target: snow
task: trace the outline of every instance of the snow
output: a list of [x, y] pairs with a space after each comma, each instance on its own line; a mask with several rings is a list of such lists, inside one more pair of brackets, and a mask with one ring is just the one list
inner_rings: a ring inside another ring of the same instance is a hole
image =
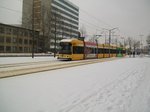
[[46, 61], [57, 60], [57, 59], [51, 56], [46, 56], [48, 57], [44, 56], [46, 57], [33, 57], [35, 58], [29, 57], [0, 57], [0, 64], [9, 64], [18, 63], [31, 62], [44, 61]]
[[141, 58], [137, 57], [135, 58], [126, 58], [120, 59], [113, 61], [99, 63], [69, 68], [51, 71], [36, 73], [23, 76], [14, 77], [2, 79], [0, 79], [0, 112], [150, 112], [150, 67], [149, 69], [150, 63], [150, 58], [146, 57]]

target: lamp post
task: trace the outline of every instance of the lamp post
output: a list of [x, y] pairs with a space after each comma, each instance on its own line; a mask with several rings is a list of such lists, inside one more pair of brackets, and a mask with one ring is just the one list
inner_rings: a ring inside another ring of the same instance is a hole
[[142, 48], [143, 50], [143, 46], [142, 37], [145, 36], [141, 34], [140, 36], [139, 34], [140, 38], [140, 42], [141, 40], [140, 45], [140, 52], [142, 55], [143, 51]]
[[55, 35], [54, 40], [55, 38], [54, 45], [54, 57], [56, 57], [56, 42], [57, 30], [57, 19], [56, 21], [57, 17], [56, 19], [56, 13], [54, 13], [55, 19], [55, 24], [54, 22], [55, 26]]
[[118, 29], [118, 27], [110, 29], [108, 29], [103, 28], [104, 30], [108, 30], [109, 32], [109, 58], [110, 56], [110, 50], [111, 38], [111, 32], [116, 29]]
[[95, 38], [97, 48], [96, 53], [98, 59], [98, 36], [99, 37], [103, 36], [101, 35], [95, 35], [97, 38]]
[[123, 39], [123, 46], [125, 49], [125, 38], [123, 37], [120, 38]]
[[32, 13], [32, 34], [33, 32], [32, 37], [33, 35], [32, 42], [32, 58], [34, 58], [34, 43], [35, 37], [34, 24], [34, 18], [35, 20], [34, 11], [34, 0], [33, 0], [33, 4]]

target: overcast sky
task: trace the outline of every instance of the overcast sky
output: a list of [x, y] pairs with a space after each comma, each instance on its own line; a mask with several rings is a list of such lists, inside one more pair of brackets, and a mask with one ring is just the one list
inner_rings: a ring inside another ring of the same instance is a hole
[[[139, 35], [144, 35], [144, 37], [143, 38], [150, 34], [150, 0], [69, 0], [72, 2], [78, 6], [79, 6], [80, 10], [80, 26], [84, 25], [86, 29], [88, 34], [91, 34], [100, 33], [101, 28], [105, 28], [109, 29], [117, 27], [119, 27], [120, 31], [120, 35], [127, 36], [136, 37], [134, 38], [139, 38]], [[21, 23], [21, 22], [22, 0], [0, 0], [0, 14], [1, 14], [0, 18], [0, 22], [12, 24]], [[12, 9], [14, 10], [9, 10]]]

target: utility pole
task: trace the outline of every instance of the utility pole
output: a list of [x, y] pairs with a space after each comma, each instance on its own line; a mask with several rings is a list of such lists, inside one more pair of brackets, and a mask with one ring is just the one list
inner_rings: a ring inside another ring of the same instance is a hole
[[98, 57], [98, 41], [99, 40], [95, 39], [97, 48], [96, 51], [97, 59]]
[[94, 37], [96, 44], [97, 48], [96, 49], [96, 53], [98, 59], [98, 54], [99, 50], [98, 52], [98, 37], [100, 37], [103, 35], [95, 35], [95, 37], [97, 37], [97, 38], [95, 38]]
[[54, 57], [56, 57], [56, 38], [57, 34], [56, 36], [57, 31], [56, 30], [57, 30], [56, 26], [57, 28], [56, 24], [57, 26], [56, 21], [56, 13], [54, 13], [55, 18], [55, 37], [54, 50]]
[[32, 58], [34, 58], [34, 40], [35, 36], [34, 25], [34, 7], [35, 9], [34, 4], [34, 0], [33, 0], [33, 4], [32, 13], [32, 29], [33, 33], [32, 44]]
[[140, 51], [142, 55], [143, 51], [142, 53], [143, 46], [142, 37], [145, 36], [141, 34], [140, 36], [139, 34], [141, 42], [140, 43]]
[[111, 38], [111, 32], [116, 29], [119, 29], [117, 28], [111, 28], [113, 29], [108, 29], [110, 30], [106, 29], [109, 31], [109, 58], [110, 56], [110, 50]]
[[105, 33], [105, 46], [106, 44], [106, 31]]
[[118, 27], [110, 29], [107, 29], [103, 28], [103, 29], [108, 31], [109, 33], [109, 58], [110, 56], [110, 50], [111, 38], [111, 34], [113, 30], [118, 29]]

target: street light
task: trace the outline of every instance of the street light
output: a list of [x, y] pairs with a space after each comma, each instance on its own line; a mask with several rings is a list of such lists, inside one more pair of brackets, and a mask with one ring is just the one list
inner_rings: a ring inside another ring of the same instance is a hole
[[118, 29], [118, 27], [110, 29], [108, 29], [103, 28], [104, 30], [108, 30], [109, 32], [109, 58], [110, 56], [110, 49], [111, 37], [111, 32], [116, 29]]
[[35, 37], [34, 24], [35, 15], [34, 11], [35, 13], [34, 8], [35, 8], [34, 4], [34, 0], [33, 0], [33, 4], [32, 13], [32, 34], [33, 32], [32, 37], [33, 35], [32, 40], [32, 58], [34, 58], [34, 43]]
[[97, 48], [96, 52], [97, 56], [98, 59], [98, 38], [101, 37], [103, 35], [95, 35], [97, 38], [95, 38]]
[[139, 34], [140, 38], [140, 51], [141, 55], [143, 52], [142, 48], [143, 50], [143, 46], [142, 37], [145, 36], [141, 34], [140, 36]]
[[123, 37], [120, 38], [123, 39], [123, 46], [125, 49], [125, 38]]

